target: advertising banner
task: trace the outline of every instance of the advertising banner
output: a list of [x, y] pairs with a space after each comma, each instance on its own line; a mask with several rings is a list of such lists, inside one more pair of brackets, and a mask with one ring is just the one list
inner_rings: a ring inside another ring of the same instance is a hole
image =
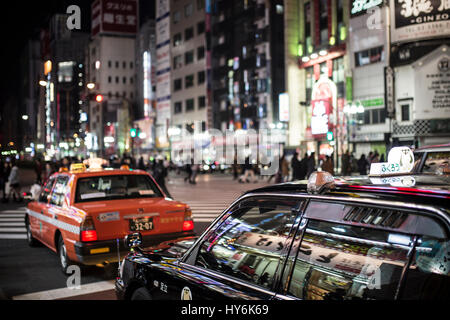
[[312, 92], [311, 102], [312, 108], [311, 127], [312, 135], [321, 138], [321, 136], [325, 135], [333, 128], [334, 124], [331, 120], [332, 119], [334, 109], [337, 105], [337, 88], [335, 83], [325, 76], [321, 78], [314, 84]]
[[440, 47], [413, 65], [415, 72], [415, 117], [419, 120], [441, 119], [450, 118], [450, 47], [445, 45]]
[[92, 37], [100, 33], [105, 34], [124, 34], [135, 35], [138, 30], [138, 5], [137, 0], [98, 0], [92, 4]]
[[450, 2], [447, 0], [390, 0], [392, 26], [391, 31], [391, 40], [393, 43], [400, 42], [407, 42], [436, 37], [450, 36]]
[[[167, 123], [171, 115], [171, 68], [170, 39], [170, 0], [157, 0], [156, 39], [157, 45], [156, 54], [157, 58], [156, 77], [156, 100], [157, 98], [156, 108], [157, 124], [167, 127]], [[159, 133], [165, 135], [167, 133]]]

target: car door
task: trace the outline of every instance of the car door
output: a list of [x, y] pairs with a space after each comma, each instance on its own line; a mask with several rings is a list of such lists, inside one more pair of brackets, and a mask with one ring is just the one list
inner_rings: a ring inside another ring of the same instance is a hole
[[65, 175], [59, 175], [56, 179], [54, 186], [50, 195], [50, 200], [46, 210], [44, 210], [44, 215], [48, 221], [47, 226], [43, 235], [43, 241], [48, 245], [56, 250], [55, 237], [55, 233], [57, 229], [57, 225], [59, 217], [59, 215], [63, 214], [63, 207], [64, 199], [66, 195], [66, 187], [69, 180], [69, 176]]
[[[436, 272], [441, 276], [430, 276], [435, 286], [437, 278], [446, 279], [447, 289], [442, 289], [441, 292], [448, 292], [449, 267], [448, 256], [448, 228], [432, 223], [430, 218], [415, 214], [409, 210], [355, 205], [342, 203], [332, 203], [313, 200], [308, 206], [295, 239], [292, 252], [289, 257], [286, 270], [290, 270], [283, 275], [284, 293], [288, 297], [309, 300], [390, 300], [401, 299], [405, 295], [415, 299], [423, 287], [422, 278], [424, 273], [416, 272], [418, 268], [410, 263], [422, 252], [418, 261], [428, 273], [433, 273], [434, 268], [426, 256], [427, 248], [439, 247], [442, 268]], [[418, 274], [418, 281], [414, 281], [407, 275], [408, 267]], [[409, 288], [404, 287], [406, 278], [409, 284]], [[432, 239], [428, 244], [421, 239]]]
[[[278, 284], [278, 276], [283, 266], [284, 258], [290, 247], [290, 239], [300, 209], [301, 201], [276, 197], [250, 197], [240, 201], [209, 229], [205, 234], [186, 255], [184, 259], [165, 281], [171, 299], [193, 300], [202, 299], [222, 299], [271, 300], [275, 295], [274, 290]], [[168, 295], [160, 294], [161, 298]]]
[[33, 236], [43, 242], [43, 231], [47, 227], [43, 217], [45, 217], [44, 213], [47, 209], [49, 201], [49, 197], [52, 189], [54, 185], [56, 179], [52, 177], [52, 178], [48, 179], [44, 185], [41, 193], [39, 197], [38, 201], [34, 202], [29, 205], [29, 212], [28, 216]]

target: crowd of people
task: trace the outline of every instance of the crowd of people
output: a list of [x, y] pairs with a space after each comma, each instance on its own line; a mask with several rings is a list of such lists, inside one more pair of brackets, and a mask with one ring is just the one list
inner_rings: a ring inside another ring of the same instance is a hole
[[[342, 155], [340, 172], [336, 172], [333, 155], [321, 156], [317, 158], [315, 153], [306, 153], [303, 157], [296, 151], [289, 162], [285, 153], [280, 159], [277, 173], [269, 177], [268, 182], [274, 181], [278, 183], [308, 179], [312, 173], [320, 169], [334, 175], [339, 174], [343, 176], [347, 176], [357, 173], [361, 175], [367, 175], [372, 163], [385, 162], [384, 154], [380, 156], [377, 151], [372, 151], [368, 155], [362, 154], [360, 158], [356, 159], [353, 154], [347, 151]], [[146, 162], [142, 156], [137, 160], [133, 157], [125, 153], [122, 157], [114, 156], [110, 157], [108, 167], [118, 169], [125, 165], [132, 169], [137, 169], [149, 172], [166, 194], [171, 196], [166, 186], [166, 181], [171, 170], [176, 170], [179, 175], [184, 170], [186, 174], [184, 181], [192, 185], [197, 185], [197, 177], [200, 171], [200, 165], [192, 163], [178, 168], [166, 157], [160, 156], [151, 157]], [[3, 202], [7, 202], [11, 199], [18, 202], [23, 200], [21, 192], [19, 169], [16, 159], [0, 159], [0, 190]], [[71, 164], [83, 162], [85, 159], [66, 157], [60, 160], [46, 161], [36, 158], [33, 163], [36, 176], [36, 184], [42, 185], [51, 175], [63, 168], [69, 169]], [[259, 179], [265, 179], [261, 174], [261, 168], [255, 164], [247, 157], [244, 164], [239, 165], [236, 158], [231, 168], [234, 179], [241, 183], [257, 183]]]

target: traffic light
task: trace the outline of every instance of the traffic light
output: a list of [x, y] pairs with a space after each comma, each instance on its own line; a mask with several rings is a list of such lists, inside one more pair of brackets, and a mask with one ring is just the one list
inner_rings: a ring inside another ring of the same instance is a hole
[[133, 138], [133, 139], [137, 137], [138, 133], [137, 134], [137, 129], [135, 128], [134, 128], [130, 129], [130, 131], [131, 138]]
[[327, 140], [331, 142], [332, 141], [334, 141], [334, 136], [333, 132], [328, 132], [327, 135]]
[[97, 95], [96, 96], [95, 100], [99, 103], [103, 102], [104, 98], [103, 95], [99, 94]]

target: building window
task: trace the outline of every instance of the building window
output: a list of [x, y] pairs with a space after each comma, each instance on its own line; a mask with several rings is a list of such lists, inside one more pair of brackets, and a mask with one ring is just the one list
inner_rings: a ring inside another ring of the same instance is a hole
[[123, 84], [126, 84], [127, 82], [127, 78], [125, 77], [123, 77]]
[[202, 96], [198, 98], [198, 108], [201, 109], [206, 107], [206, 97], [204, 96]]
[[204, 58], [205, 56], [205, 48], [204, 46], [200, 46], [202, 47], [197, 48], [197, 60], [200, 60]]
[[119, 61], [116, 61], [115, 66], [117, 68], [119, 68]]
[[384, 46], [380, 46], [380, 47], [373, 48], [358, 52], [355, 53], [355, 66], [357, 67], [384, 61]]
[[185, 17], [188, 17], [192, 15], [193, 11], [193, 6], [191, 2], [190, 4], [189, 4], [184, 7], [185, 13]]
[[110, 76], [108, 76], [108, 83], [111, 83], [112, 81], [112, 77]]
[[306, 48], [305, 48], [307, 53], [310, 54], [313, 52], [312, 37], [311, 23], [312, 19], [311, 6], [311, 2], [307, 2], [309, 3], [305, 3], [304, 7], [305, 21], [305, 44]]
[[203, 20], [201, 23], [200, 21], [197, 25], [197, 34], [199, 35], [205, 32], [205, 23]]
[[125, 61], [124, 60], [122, 66], [123, 64], [123, 69], [126, 69], [126, 65], [127, 65]]
[[187, 41], [193, 38], [194, 34], [194, 28], [192, 27], [185, 29], [185, 41]]
[[181, 45], [182, 41], [182, 34], [180, 33], [176, 34], [175, 34], [173, 38], [173, 46], [176, 46], [174, 47]]
[[117, 75], [115, 79], [116, 84], [120, 83], [119, 82], [119, 78]]
[[177, 114], [182, 113], [182, 102], [176, 102], [174, 106], [174, 113]]
[[328, 34], [328, 0], [319, 0], [319, 19], [320, 39], [320, 44], [321, 46], [325, 45], [328, 45], [328, 39], [329, 41]]
[[401, 121], [405, 122], [410, 121], [410, 105], [408, 104], [402, 104], [401, 107]]
[[182, 79], [178, 79], [174, 80], [174, 91], [178, 91], [182, 89]]
[[185, 53], [185, 65], [187, 65], [194, 62], [194, 51], [192, 50], [190, 51]]
[[182, 67], [183, 65], [183, 59], [182, 55], [178, 55], [174, 57], [173, 61], [173, 65], [174, 69], [177, 69]]
[[186, 112], [193, 111], [195, 107], [195, 103], [194, 99], [189, 99], [187, 100], [186, 101]]
[[112, 61], [108, 61], [108, 68], [111, 68], [112, 66]]
[[342, 57], [333, 60], [333, 69], [332, 78], [335, 83], [344, 82], [345, 80], [344, 60]]
[[130, 62], [130, 69], [133, 69], [134, 67], [134, 63], [132, 62]]
[[198, 83], [199, 85], [204, 83], [205, 81], [205, 71], [201, 71], [199, 72], [198, 73]]
[[173, 23], [176, 24], [181, 20], [181, 15], [180, 11], [176, 11], [173, 15]]
[[133, 84], [134, 82], [134, 81], [133, 77], [130, 77], [130, 84]]
[[194, 75], [189, 75], [185, 77], [185, 88], [189, 88], [194, 86]]
[[197, 0], [197, 10], [201, 10], [204, 9], [204, 4], [205, 0]]

